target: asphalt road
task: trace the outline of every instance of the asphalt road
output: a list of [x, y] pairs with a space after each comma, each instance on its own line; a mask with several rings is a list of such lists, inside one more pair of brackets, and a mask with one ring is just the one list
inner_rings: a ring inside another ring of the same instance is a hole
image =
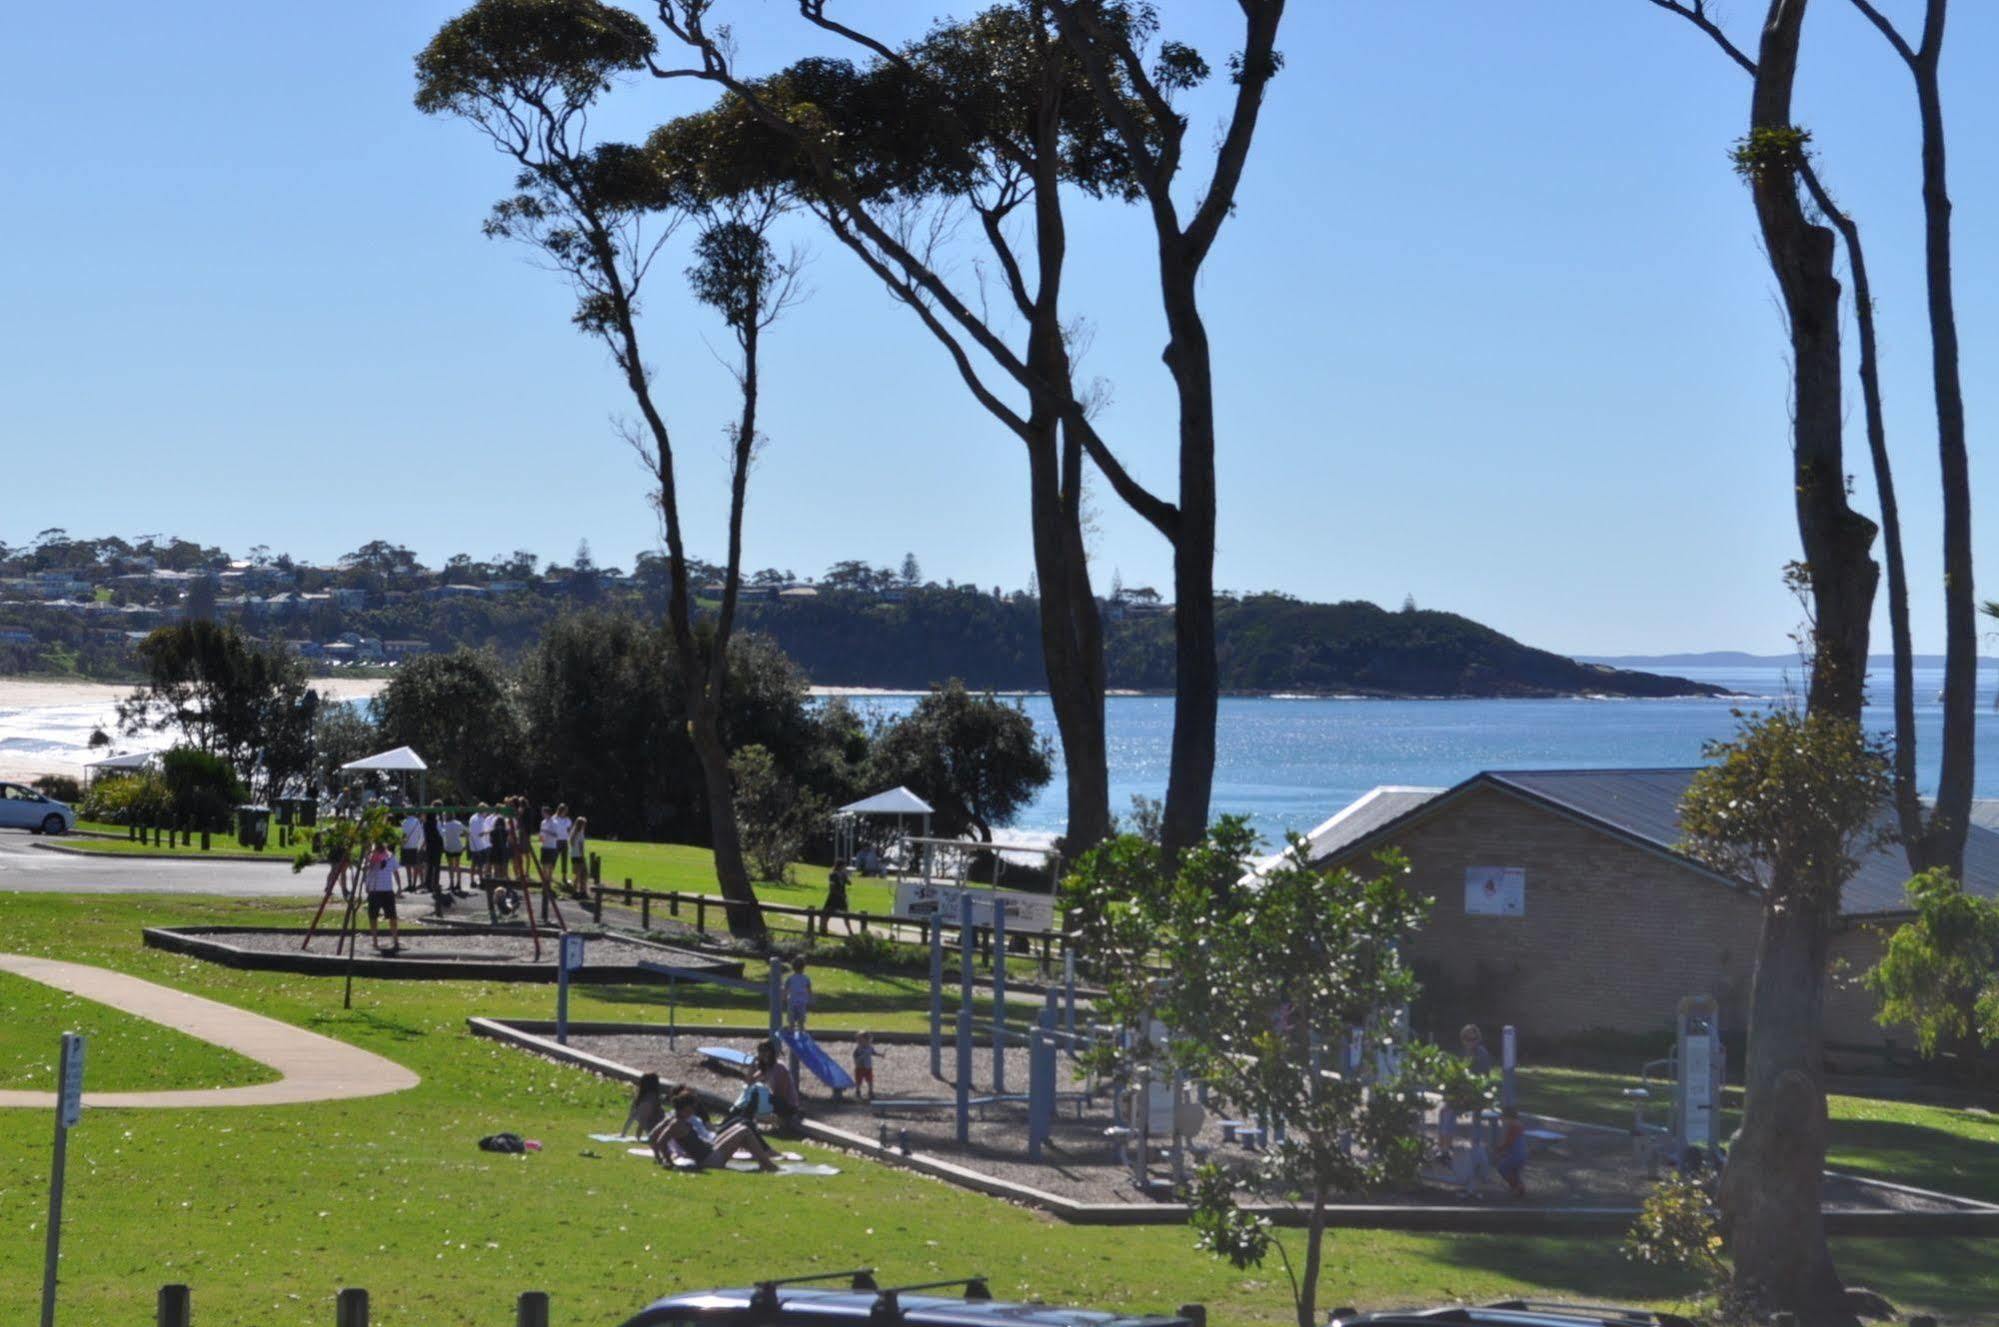
[[160, 860], [118, 856], [87, 856], [32, 846], [46, 841], [26, 831], [0, 830], [0, 892], [114, 893], [153, 892], [240, 896], [317, 896], [324, 884], [324, 873], [310, 871], [295, 875], [283, 857], [266, 862]]

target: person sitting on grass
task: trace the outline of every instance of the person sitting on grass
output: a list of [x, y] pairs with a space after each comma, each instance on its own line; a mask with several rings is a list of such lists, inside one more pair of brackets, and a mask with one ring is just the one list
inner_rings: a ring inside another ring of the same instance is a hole
[[675, 1154], [685, 1156], [701, 1169], [720, 1169], [738, 1154], [750, 1158], [765, 1172], [779, 1171], [775, 1155], [756, 1135], [754, 1130], [740, 1123], [729, 1123], [710, 1136], [696, 1113], [697, 1100], [692, 1090], [682, 1087], [672, 1098], [672, 1116], [652, 1134], [654, 1153], [661, 1165], [672, 1167]]
[[746, 1075], [750, 1082], [763, 1085], [768, 1091], [773, 1114], [785, 1125], [795, 1124], [800, 1114], [800, 1102], [796, 1082], [786, 1065], [780, 1060], [777, 1041], [765, 1038], [756, 1048], [756, 1061]]
[[396, 859], [387, 846], [378, 843], [369, 855], [364, 872], [366, 882], [368, 915], [371, 941], [378, 952], [382, 951], [377, 924], [379, 916], [386, 914], [390, 922], [391, 936], [390, 953], [400, 952], [399, 931], [396, 906]]
[[620, 1136], [647, 1139], [666, 1121], [667, 1114], [661, 1082], [657, 1073], [647, 1071], [640, 1079], [626, 1117], [619, 1130]]

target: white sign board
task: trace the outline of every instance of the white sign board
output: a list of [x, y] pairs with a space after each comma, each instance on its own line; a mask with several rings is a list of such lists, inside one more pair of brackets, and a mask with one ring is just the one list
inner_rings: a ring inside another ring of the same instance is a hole
[[991, 926], [995, 903], [1004, 909], [1004, 923], [1009, 930], [1048, 931], [1053, 929], [1054, 905], [1052, 896], [906, 880], [897, 882], [894, 909], [895, 916], [916, 920], [940, 917], [946, 926], [956, 924], [960, 917], [960, 898], [969, 897], [972, 903], [972, 921], [975, 926]]
[[573, 933], [566, 933], [562, 936], [560, 962], [563, 971], [578, 971], [584, 964], [585, 936]]
[[1711, 1149], [1718, 1141], [1717, 1122], [1714, 1118], [1713, 1105], [1715, 1094], [1713, 1090], [1714, 1058], [1712, 1052], [1712, 1037], [1705, 1035], [1690, 1035], [1682, 1043], [1685, 1059], [1681, 1068], [1684, 1109], [1683, 1131], [1685, 1144]]
[[1519, 867], [1467, 867], [1465, 873], [1465, 910], [1468, 915], [1523, 916], [1525, 899], [1525, 871]]
[[65, 1034], [65, 1054], [63, 1058], [64, 1071], [59, 1093], [59, 1111], [63, 1128], [75, 1127], [81, 1120], [85, 1056], [85, 1038], [79, 1034]]

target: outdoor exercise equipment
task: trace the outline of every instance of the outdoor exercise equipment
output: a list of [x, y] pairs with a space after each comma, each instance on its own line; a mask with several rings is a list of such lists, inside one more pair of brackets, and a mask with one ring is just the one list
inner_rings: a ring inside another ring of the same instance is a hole
[[[641, 970], [664, 980], [667, 987], [668, 1020], [667, 1031], [670, 1049], [677, 1049], [677, 991], [680, 983], [706, 984], [729, 990], [764, 993], [768, 1000], [771, 1031], [775, 1034], [780, 1025], [779, 1002], [779, 964], [773, 961], [770, 976], [762, 981], [726, 976], [704, 968], [691, 968], [643, 959], [636, 964]], [[748, 1067], [755, 1059], [747, 1053], [724, 1048], [703, 1046], [697, 1049], [704, 1057], [737, 1067]]]
[[[1708, 996], [1689, 996], [1680, 1000], [1675, 1019], [1675, 1047], [1671, 1057], [1646, 1063], [1641, 1072], [1642, 1087], [1624, 1090], [1623, 1096], [1633, 1104], [1633, 1141], [1654, 1174], [1662, 1161], [1678, 1170], [1718, 1169], [1721, 1156], [1721, 1118], [1723, 1087], [1726, 1076], [1726, 1052], [1720, 1034], [1718, 1001]], [[1645, 1114], [1658, 1088], [1670, 1106], [1664, 1125], [1648, 1120]]]

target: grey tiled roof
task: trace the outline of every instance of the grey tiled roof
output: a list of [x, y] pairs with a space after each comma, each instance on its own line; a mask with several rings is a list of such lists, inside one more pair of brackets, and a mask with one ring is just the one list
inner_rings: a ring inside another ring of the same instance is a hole
[[1336, 855], [1448, 791], [1433, 787], [1384, 786], [1375, 788], [1314, 829], [1306, 836], [1311, 861]]
[[[1682, 856], [1678, 804], [1695, 771], [1692, 767], [1671, 769], [1525, 770], [1482, 772], [1447, 792], [1379, 788], [1313, 832], [1313, 859], [1317, 860], [1373, 844], [1367, 841], [1392, 842], [1395, 826], [1477, 785], [1493, 785], [1549, 806], [1656, 849]], [[1842, 913], [1856, 917], [1897, 913], [1908, 909], [1903, 886], [1910, 872], [1901, 846], [1890, 843], [1869, 854], [1845, 887]], [[1966, 846], [1965, 873], [1967, 888], [1984, 897], [1999, 897], [1999, 829], [1999, 800], [1974, 805]], [[1891, 820], [1891, 812], [1884, 807], [1883, 820]]]

